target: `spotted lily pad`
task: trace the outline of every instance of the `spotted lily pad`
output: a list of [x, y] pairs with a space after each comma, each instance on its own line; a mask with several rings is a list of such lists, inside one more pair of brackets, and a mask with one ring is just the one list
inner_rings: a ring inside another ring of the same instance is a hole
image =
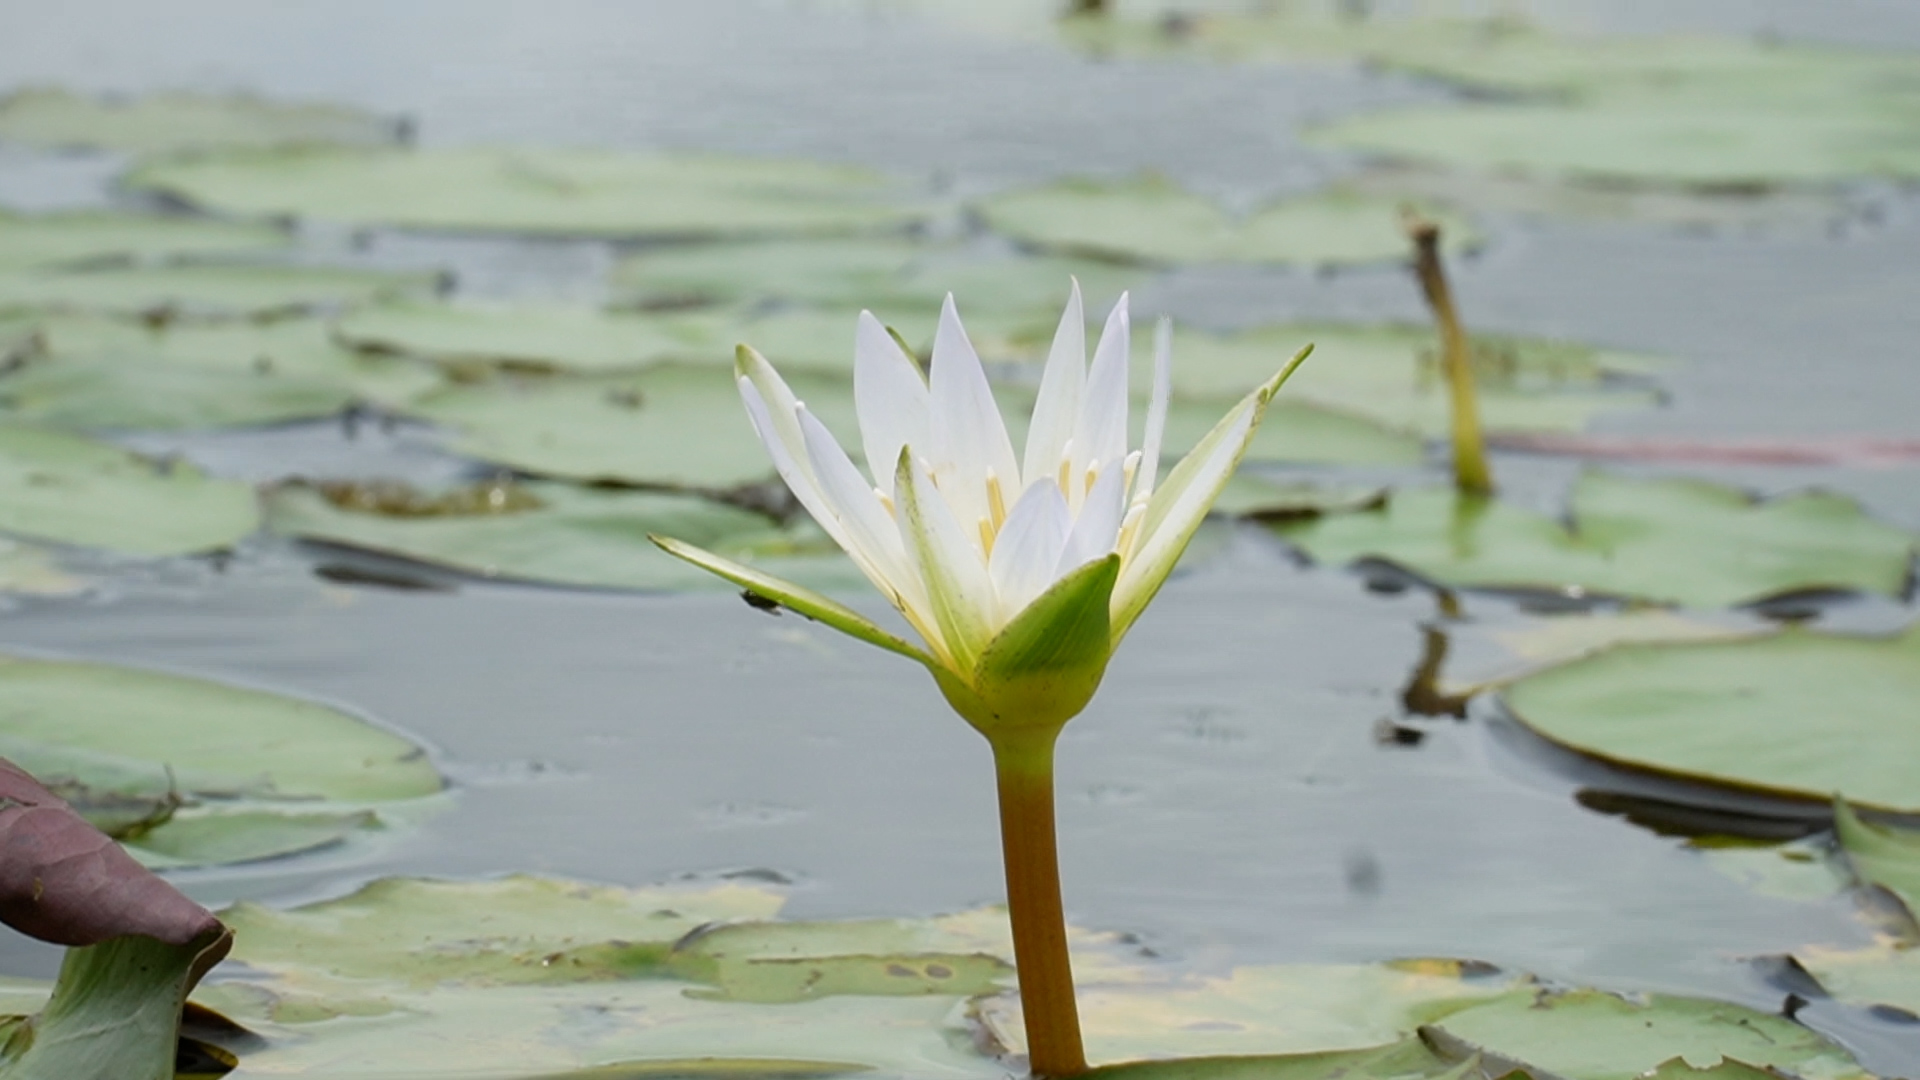
[[0, 308], [140, 315], [159, 313], [189, 317], [258, 317], [336, 308], [398, 296], [432, 294], [441, 286], [437, 275], [309, 266], [210, 263], [136, 267], [0, 272]]
[[[1338, 191], [1289, 197], [1235, 216], [1213, 201], [1154, 176], [1119, 182], [1068, 180], [1037, 188], [1012, 191], [983, 200], [977, 207], [992, 228], [1019, 241], [1052, 251], [1145, 264], [1231, 263], [1332, 265], [1373, 263], [1403, 258], [1408, 250], [1398, 202]], [[1448, 243], [1457, 250], [1477, 245], [1479, 239], [1469, 223], [1436, 207], [1423, 207], [1424, 213], [1443, 224]]]
[[227, 255], [284, 249], [292, 243], [288, 231], [268, 225], [230, 222], [175, 215], [140, 215], [112, 212], [86, 211], [37, 215], [0, 214], [0, 270], [6, 271], [84, 262], [139, 261], [181, 256]]
[[1505, 701], [1516, 719], [1547, 738], [1587, 754], [1629, 766], [1786, 798], [1823, 802], [1837, 791], [1853, 804], [1907, 813], [1920, 812], [1920, 785], [1908, 764], [1920, 750], [1920, 732], [1911, 721], [1910, 704], [1920, 692], [1920, 629], [1889, 638], [1857, 637], [1793, 629], [1749, 641], [1623, 645], [1519, 680], [1505, 691]]
[[404, 131], [397, 122], [340, 106], [273, 102], [248, 95], [210, 95], [182, 92], [159, 93], [137, 98], [90, 97], [55, 88], [38, 87], [15, 91], [0, 100], [0, 139], [53, 147], [85, 147], [145, 153], [247, 146], [258, 147], [326, 143], [370, 145], [398, 142]]
[[671, 359], [698, 360], [707, 355], [731, 362], [733, 343], [718, 343], [713, 321], [696, 316], [608, 312], [586, 307], [430, 304], [416, 302], [382, 305], [347, 314], [336, 325], [339, 339], [365, 351], [402, 354], [457, 368], [493, 366], [584, 372], [634, 369]]
[[[1450, 431], [1450, 408], [1435, 335], [1430, 328], [1390, 324], [1374, 325], [1304, 323], [1269, 326], [1227, 335], [1181, 329], [1175, 336], [1174, 392], [1199, 397], [1236, 396], [1268, 376], [1304, 343], [1314, 343], [1315, 353], [1288, 382], [1285, 398], [1320, 404], [1437, 438]], [[1572, 343], [1491, 334], [1474, 336], [1472, 356], [1483, 426], [1495, 432], [1576, 431], [1598, 412], [1650, 405], [1658, 399], [1653, 389], [1633, 383], [1660, 364], [1652, 357]]]
[[1785, 1017], [1732, 1004], [1658, 994], [1631, 999], [1594, 990], [1551, 991], [1538, 989], [1516, 992], [1490, 1002], [1453, 1013], [1426, 1028], [1427, 1042], [1444, 1055], [1460, 1059], [1479, 1052], [1487, 1062], [1529, 1067], [1529, 1073], [1592, 1080], [1633, 1080], [1663, 1068], [1662, 1076], [1738, 1063], [1763, 1076], [1770, 1068], [1795, 1076], [1833, 1080], [1869, 1077], [1852, 1056], [1828, 1038]]
[[586, 236], [704, 238], [796, 234], [839, 234], [900, 228], [924, 219], [926, 212], [912, 188], [863, 169], [802, 161], [686, 155], [647, 156], [600, 150], [468, 149], [392, 151], [305, 148], [267, 151], [245, 151], [152, 162], [135, 169], [125, 180], [132, 188], [166, 193], [206, 209], [246, 217], [283, 215], [424, 229]]
[[1573, 491], [1568, 524], [1494, 500], [1458, 496], [1450, 489], [1397, 490], [1380, 511], [1275, 525], [1287, 539], [1321, 562], [1384, 561], [1440, 586], [1521, 590], [1634, 598], [1699, 607], [1722, 607], [1808, 590], [1854, 590], [1899, 596], [1905, 592], [1916, 540], [1912, 535], [1872, 519], [1852, 500], [1819, 491], [1759, 501], [1736, 489], [1689, 479], [1634, 479], [1593, 471], [1582, 474]]
[[0, 426], [0, 530], [36, 539], [145, 556], [179, 555], [223, 549], [254, 532], [260, 522], [253, 490], [246, 484], [209, 478], [184, 463], [157, 464], [113, 446], [80, 437], [22, 426]]
[[279, 695], [186, 677], [110, 665], [2, 658], [0, 672], [6, 706], [0, 709], [0, 751], [28, 770], [102, 830], [120, 839], [143, 861], [160, 868], [251, 861], [330, 846], [381, 823], [382, 808], [438, 793], [443, 783], [418, 746], [335, 709]]
[[368, 493], [352, 485], [286, 486], [268, 494], [268, 528], [282, 535], [406, 560], [483, 579], [594, 588], [661, 590], [708, 589], [723, 583], [661, 552], [646, 539], [651, 532], [675, 536], [774, 573], [824, 587], [850, 587], [864, 580], [830, 540], [809, 525], [777, 526], [763, 515], [694, 496], [653, 492], [594, 490], [549, 482], [489, 487], [499, 498], [418, 511], [419, 502], [404, 503], [405, 493]]

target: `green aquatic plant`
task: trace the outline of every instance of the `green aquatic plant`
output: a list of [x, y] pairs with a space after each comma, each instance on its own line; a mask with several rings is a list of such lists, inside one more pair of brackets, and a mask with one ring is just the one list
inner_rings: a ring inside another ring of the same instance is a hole
[[1056, 736], [1091, 700], [1119, 643], [1161, 586], [1246, 450], [1274, 393], [1309, 350], [1240, 400], [1160, 483], [1159, 464], [1170, 391], [1170, 324], [1162, 320], [1156, 338], [1154, 386], [1141, 448], [1127, 448], [1129, 309], [1124, 294], [1110, 315], [1088, 367], [1082, 299], [1076, 284], [1057, 330], [1040, 386], [1023, 457], [1017, 458], [988, 381], [949, 295], [944, 306], [928, 375], [875, 317], [862, 313], [856, 341], [855, 402], [870, 475], [864, 475], [764, 357], [745, 345], [737, 352], [738, 385], [754, 427], [794, 495], [907, 620], [924, 644], [913, 645], [832, 599], [678, 541], [656, 535], [659, 546], [782, 606], [925, 665], [951, 705], [992, 747], [998, 780], [1007, 884], [1032, 1071], [1065, 1077], [1085, 1070], [1061, 905], [1054, 824], [1053, 759]]

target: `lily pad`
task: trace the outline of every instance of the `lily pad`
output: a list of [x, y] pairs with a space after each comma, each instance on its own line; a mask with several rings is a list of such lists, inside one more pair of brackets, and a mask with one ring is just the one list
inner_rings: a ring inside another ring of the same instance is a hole
[[1490, 1062], [1524, 1063], [1531, 1071], [1580, 1080], [1634, 1080], [1678, 1061], [1688, 1069], [1703, 1070], [1726, 1064], [1744, 1065], [1760, 1073], [1769, 1068], [1800, 1077], [1834, 1080], [1869, 1076], [1846, 1051], [1822, 1035], [1787, 1018], [1727, 1003], [1657, 994], [1630, 999], [1594, 990], [1551, 991], [1533, 990], [1513, 993], [1494, 1001], [1453, 1013], [1427, 1028], [1427, 1041], [1443, 1054], [1458, 1059], [1477, 1052]]
[[22, 595], [63, 596], [80, 592], [88, 586], [85, 579], [62, 568], [51, 551], [41, 546], [0, 538], [0, 592]]
[[126, 430], [174, 430], [263, 425], [328, 416], [342, 412], [358, 398], [349, 387], [321, 380], [282, 375], [271, 371], [241, 372], [145, 363], [139, 358], [96, 357], [71, 360], [46, 360], [0, 376], [0, 418], [60, 428], [99, 431]]
[[142, 154], [243, 146], [259, 147], [325, 143], [357, 145], [389, 144], [400, 141], [405, 131], [399, 122], [339, 106], [272, 102], [249, 95], [209, 95], [181, 92], [159, 93], [137, 98], [90, 97], [55, 88], [35, 87], [16, 91], [0, 99], [0, 139], [53, 147], [101, 148]]
[[[1398, 202], [1335, 190], [1283, 199], [1235, 216], [1213, 201], [1187, 191], [1163, 179], [1150, 176], [1122, 182], [1067, 180], [1037, 188], [1008, 192], [981, 201], [976, 207], [992, 228], [1020, 242], [1058, 252], [1143, 264], [1227, 263], [1337, 265], [1383, 262], [1404, 258], [1408, 250]], [[1480, 239], [1469, 223], [1437, 206], [1420, 209], [1441, 224], [1449, 245], [1456, 250], [1476, 247]]]
[[673, 302], [718, 303], [775, 299], [848, 310], [872, 309], [886, 321], [889, 310], [924, 312], [930, 327], [947, 293], [958, 296], [968, 317], [1017, 313], [1036, 317], [1050, 334], [1070, 277], [1078, 277], [1090, 310], [1105, 310], [1125, 290], [1142, 282], [1144, 274], [1094, 260], [1022, 255], [889, 237], [811, 241], [774, 241], [652, 249], [627, 257], [613, 271], [613, 289], [622, 299], [643, 305]]
[[1759, 501], [1736, 489], [1689, 479], [1633, 479], [1590, 470], [1578, 479], [1571, 497], [1571, 525], [1494, 500], [1458, 496], [1450, 489], [1396, 491], [1383, 510], [1273, 526], [1319, 562], [1386, 561], [1440, 586], [1540, 591], [1579, 596], [1625, 597], [1705, 608], [1752, 602], [1808, 590], [1852, 590], [1899, 596], [1905, 592], [1916, 538], [1873, 519], [1848, 498], [1816, 491]]
[[209, 263], [140, 267], [0, 272], [0, 308], [140, 315], [161, 314], [188, 317], [258, 317], [337, 308], [398, 296], [432, 294], [441, 286], [437, 275], [309, 266]]
[[145, 556], [181, 555], [227, 548], [256, 530], [260, 519], [254, 493], [247, 484], [210, 478], [184, 463], [158, 464], [113, 446], [72, 435], [20, 426], [0, 426], [0, 530], [36, 539]]
[[675, 536], [774, 573], [827, 587], [854, 586], [865, 580], [833, 543], [809, 524], [780, 528], [763, 515], [690, 495], [585, 489], [551, 482], [492, 487], [492, 493], [512, 493], [512, 507], [499, 509], [484, 501], [465, 509], [418, 513], [357, 498], [352, 486], [287, 486], [268, 494], [268, 528], [279, 534], [407, 560], [484, 579], [594, 588], [661, 590], [709, 589], [725, 584], [659, 551], [646, 537], [651, 533]]
[[141, 261], [183, 256], [229, 255], [286, 249], [292, 242], [286, 230], [263, 224], [230, 222], [176, 215], [142, 215], [95, 211], [36, 215], [0, 214], [0, 270], [6, 271], [84, 262]]
[[394, 151], [303, 148], [267, 151], [241, 151], [151, 162], [132, 170], [125, 182], [132, 188], [168, 194], [205, 209], [245, 217], [290, 216], [424, 229], [576, 236], [688, 238], [842, 234], [903, 228], [925, 219], [927, 210], [913, 188], [864, 169], [804, 161], [689, 155], [640, 155], [601, 150], [465, 149]]
[[1843, 1003], [1880, 1012], [1889, 1019], [1909, 1022], [1920, 1013], [1920, 951], [1906, 945], [1895, 948], [1883, 945], [1857, 950], [1843, 950], [1809, 946], [1795, 951], [1794, 959], [1818, 980], [1821, 988]]
[[670, 359], [695, 360], [710, 355], [731, 363], [732, 343], [719, 343], [711, 320], [693, 316], [601, 311], [593, 308], [516, 305], [452, 305], [414, 302], [382, 305], [350, 313], [339, 320], [335, 328], [340, 340], [366, 351], [402, 354], [456, 368], [503, 366], [523, 369], [586, 372], [635, 369]]
[[271, 375], [327, 384], [351, 392], [356, 400], [389, 407], [398, 406], [443, 383], [435, 367], [406, 358], [368, 354], [339, 344], [328, 322], [318, 318], [285, 318], [268, 321], [169, 321], [158, 324], [95, 316], [39, 315], [36, 327], [45, 353], [59, 363], [70, 359], [187, 368], [237, 375]]
[[1920, 931], [1920, 831], [1864, 821], [1843, 798], [1835, 801], [1835, 838], [1845, 856], [1846, 863], [1861, 882], [1883, 888], [1897, 897], [1908, 913], [1910, 922]]
[[1920, 629], [1890, 638], [1854, 637], [1791, 629], [1766, 638], [1739, 642], [1625, 645], [1521, 679], [1506, 690], [1505, 701], [1517, 720], [1549, 739], [1590, 755], [1636, 768], [1793, 799], [1825, 801], [1835, 791], [1854, 804], [1907, 813], [1920, 812], [1920, 786], [1908, 764], [1920, 750], [1920, 732], [1911, 721], [1911, 703], [1920, 693]]
[[0, 658], [0, 685], [7, 701], [0, 713], [0, 748], [102, 830], [119, 839], [143, 862], [158, 868], [245, 862], [328, 847], [382, 824], [376, 809], [435, 794], [443, 782], [417, 746], [347, 714], [308, 701], [202, 680], [112, 665]]
[[[631, 375], [599, 378], [498, 379], [444, 390], [421, 398], [409, 411], [453, 431], [449, 446], [457, 452], [536, 475], [584, 481], [720, 490], [772, 478], [772, 463], [751, 428], [729, 368], [662, 366]], [[850, 381], [797, 374], [788, 380], [813, 413], [845, 440], [857, 432]]]
[[1242, 470], [1232, 477], [1214, 501], [1211, 512], [1218, 515], [1269, 520], [1314, 517], [1329, 513], [1350, 513], [1373, 508], [1383, 503], [1387, 493], [1384, 488], [1355, 485], [1331, 487], [1305, 482], [1282, 482]]
[[[1438, 438], [1450, 432], [1450, 408], [1435, 333], [1429, 328], [1392, 324], [1372, 325], [1302, 323], [1267, 326], [1228, 335], [1183, 330], [1176, 335], [1172, 376], [1175, 393], [1200, 397], [1236, 396], [1269, 376], [1304, 343], [1314, 343], [1314, 356], [1289, 380], [1284, 397], [1323, 405]], [[1624, 385], [1660, 365], [1654, 357], [1566, 342], [1488, 334], [1474, 336], [1472, 356], [1483, 426], [1494, 432], [1577, 431], [1597, 412], [1654, 404], [1658, 394], [1643, 386]]]
[[1407, 108], [1356, 116], [1307, 132], [1310, 142], [1406, 160], [1543, 177], [1638, 182], [1713, 189], [1752, 189], [1774, 185], [1823, 184], [1863, 177], [1912, 178], [1920, 175], [1920, 124], [1901, 111], [1835, 106], [1804, 108], [1628, 99], [1588, 105], [1526, 104], [1474, 104]]

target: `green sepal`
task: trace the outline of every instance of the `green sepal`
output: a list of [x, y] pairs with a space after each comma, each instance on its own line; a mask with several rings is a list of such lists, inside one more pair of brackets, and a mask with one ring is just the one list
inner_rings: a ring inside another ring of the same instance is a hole
[[111, 1077], [115, 1080], [173, 1080], [182, 1013], [187, 994], [232, 945], [232, 933], [217, 925], [186, 944], [174, 945], [144, 936], [128, 935], [67, 951], [49, 1003], [40, 1013], [13, 1027], [0, 1054], [0, 1080], [70, 1080]]
[[1085, 708], [1100, 684], [1111, 654], [1109, 609], [1120, 566], [1120, 555], [1112, 553], [1068, 573], [1016, 616], [984, 648], [970, 687], [934, 671], [951, 705], [992, 741], [1020, 733], [1055, 731]]
[[664, 551], [728, 580], [805, 617], [819, 622], [857, 639], [909, 658], [931, 667], [937, 666], [935, 660], [924, 651], [886, 631], [852, 609], [810, 589], [763, 573], [673, 538], [649, 534], [649, 539]]

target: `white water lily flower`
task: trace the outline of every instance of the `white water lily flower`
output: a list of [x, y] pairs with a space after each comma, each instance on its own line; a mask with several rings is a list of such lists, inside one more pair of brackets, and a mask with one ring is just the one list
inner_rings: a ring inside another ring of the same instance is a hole
[[1081, 295], [1076, 282], [1049, 352], [1024, 450], [1017, 455], [950, 295], [943, 307], [928, 376], [869, 311], [861, 313], [856, 337], [855, 396], [867, 473], [860, 469], [761, 355], [743, 344], [737, 352], [737, 381], [750, 418], [780, 474], [802, 505], [904, 616], [925, 645], [913, 645], [827, 597], [669, 538], [654, 538], [664, 549], [811, 618], [925, 664], [957, 710], [992, 740], [1012, 730], [1056, 731], [1091, 699], [1113, 650], [1160, 587], [1244, 453], [1271, 397], [1308, 350], [1235, 406], [1161, 483], [1158, 469], [1169, 398], [1170, 322], [1157, 327], [1153, 386], [1141, 448], [1127, 448], [1130, 323], [1126, 295], [1113, 307], [1088, 367]]

